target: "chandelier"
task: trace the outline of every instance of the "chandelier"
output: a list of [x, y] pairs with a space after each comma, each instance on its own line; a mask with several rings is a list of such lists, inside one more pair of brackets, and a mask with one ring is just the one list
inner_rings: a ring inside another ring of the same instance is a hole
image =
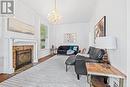
[[56, 0], [55, 1], [55, 6], [53, 10], [48, 14], [48, 19], [50, 23], [55, 24], [56, 24], [60, 21], [61, 17], [59, 14], [59, 13], [56, 7]]

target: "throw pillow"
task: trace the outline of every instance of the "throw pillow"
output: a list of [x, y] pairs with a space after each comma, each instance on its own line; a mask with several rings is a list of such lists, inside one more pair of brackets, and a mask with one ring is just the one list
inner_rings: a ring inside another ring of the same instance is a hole
[[67, 49], [67, 55], [74, 54], [74, 50], [69, 49], [68, 51]]
[[72, 50], [77, 51], [77, 47], [76, 46], [72, 48], [74, 49]]

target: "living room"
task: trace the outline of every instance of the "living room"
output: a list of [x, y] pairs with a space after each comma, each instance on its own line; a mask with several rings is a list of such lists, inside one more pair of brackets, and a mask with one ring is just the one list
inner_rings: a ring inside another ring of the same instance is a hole
[[[76, 1], [61, 1], [57, 0], [56, 4], [59, 11], [59, 13], [62, 17], [58, 24], [53, 24], [49, 22], [47, 18], [48, 14], [54, 6], [54, 0], [48, 1], [36, 0], [38, 1], [20, 0], [15, 0], [15, 10], [14, 15], [2, 15], [0, 18], [0, 73], [6, 73], [11, 74], [15, 72], [13, 63], [14, 64], [12, 56], [13, 56], [13, 51], [12, 53], [13, 46], [28, 45], [34, 46], [33, 47], [32, 55], [33, 53], [34, 58], [32, 59], [34, 64], [37, 63], [40, 58], [43, 58], [49, 55], [50, 55], [50, 50], [52, 46], [57, 49], [59, 46], [64, 45], [77, 45], [79, 46], [79, 50], [86, 49], [86, 54], [88, 51], [90, 46], [94, 46], [94, 42], [95, 36], [94, 37], [95, 28], [96, 24], [105, 16], [106, 26], [106, 36], [111, 36], [116, 38], [117, 42], [116, 49], [108, 51], [109, 59], [112, 65], [127, 76], [128, 79], [128, 68], [126, 68], [128, 63], [128, 56], [127, 58], [128, 50], [127, 43], [128, 43], [127, 28], [128, 24], [127, 19], [128, 15], [127, 14], [128, 12], [127, 1], [121, 0], [110, 0], [106, 1], [102, 0], [95, 1], [97, 0], [90, 0], [84, 1], [86, 0]], [[20, 26], [19, 29], [21, 28], [22, 30], [23, 26], [27, 26], [35, 30], [30, 32], [32, 33], [30, 34], [15, 32], [13, 31], [15, 30], [8, 30], [8, 27], [12, 27], [11, 25], [16, 24], [16, 23]], [[47, 30], [47, 32], [44, 39], [45, 39], [43, 48], [42, 49], [41, 42], [41, 25], [42, 23]], [[67, 42], [68, 38], [65, 38], [68, 34], [73, 37], [72, 43], [71, 40]], [[73, 79], [77, 80], [76, 75]], [[70, 73], [71, 69], [67, 71]], [[11, 87], [9, 86], [2, 86], [5, 87]], [[22, 49], [26, 48], [26, 46], [22, 48]], [[81, 85], [82, 83], [82, 77], [81, 79]], [[31, 87], [29, 86], [23, 86], [26, 87]], [[46, 86], [40, 86], [43, 87], [48, 87]], [[13, 18], [17, 20], [10, 19]], [[126, 87], [130, 87], [128, 86], [123, 86]], [[12, 17], [9, 19], [7, 18]], [[58, 86], [57, 84], [56, 87], [58, 87]], [[74, 72], [74, 70], [71, 71]], [[61, 87], [63, 86], [59, 85]], [[72, 85], [69, 86], [72, 87]], [[50, 72], [45, 72], [48, 73]], [[79, 86], [74, 86], [77, 87]]]

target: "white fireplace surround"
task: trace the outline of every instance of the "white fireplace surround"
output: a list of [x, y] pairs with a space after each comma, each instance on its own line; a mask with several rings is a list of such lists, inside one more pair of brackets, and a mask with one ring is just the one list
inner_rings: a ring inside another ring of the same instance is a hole
[[5, 68], [4, 66], [4, 71], [5, 73], [9, 73], [10, 74], [15, 72], [15, 69], [13, 67], [13, 46], [28, 45], [33, 45], [33, 54], [32, 58], [33, 56], [32, 61], [33, 59], [32, 63], [37, 63], [38, 62], [37, 49], [37, 40], [33, 39], [21, 39], [9, 38], [5, 41], [7, 41], [7, 45], [8, 45], [6, 49], [9, 49], [7, 51], [9, 52], [5, 53], [8, 55], [5, 55], [4, 62], [5, 60], [4, 64]]

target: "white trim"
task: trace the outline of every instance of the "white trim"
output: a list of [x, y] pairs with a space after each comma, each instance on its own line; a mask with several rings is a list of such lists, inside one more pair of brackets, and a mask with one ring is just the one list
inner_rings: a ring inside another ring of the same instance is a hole
[[5, 57], [4, 62], [5, 60], [4, 65], [4, 73], [10, 73], [8, 74], [14, 73], [13, 62], [13, 51], [12, 53], [13, 47], [12, 49], [13, 46], [28, 45], [33, 45], [34, 48], [33, 53], [33, 59], [32, 57], [33, 61], [31, 62], [36, 63], [38, 62], [38, 57], [37, 50], [38, 52], [37, 48], [38, 50], [37, 45], [37, 40], [33, 39], [19, 39], [11, 38], [7, 38], [6, 40], [7, 46], [4, 48], [9, 50], [7, 51], [9, 52], [5, 52]]
[[125, 77], [117, 75], [109, 74], [108, 74], [104, 73], [106, 74], [94, 72], [88, 72], [88, 74], [93, 75], [105, 76], [112, 77], [125, 79]]

